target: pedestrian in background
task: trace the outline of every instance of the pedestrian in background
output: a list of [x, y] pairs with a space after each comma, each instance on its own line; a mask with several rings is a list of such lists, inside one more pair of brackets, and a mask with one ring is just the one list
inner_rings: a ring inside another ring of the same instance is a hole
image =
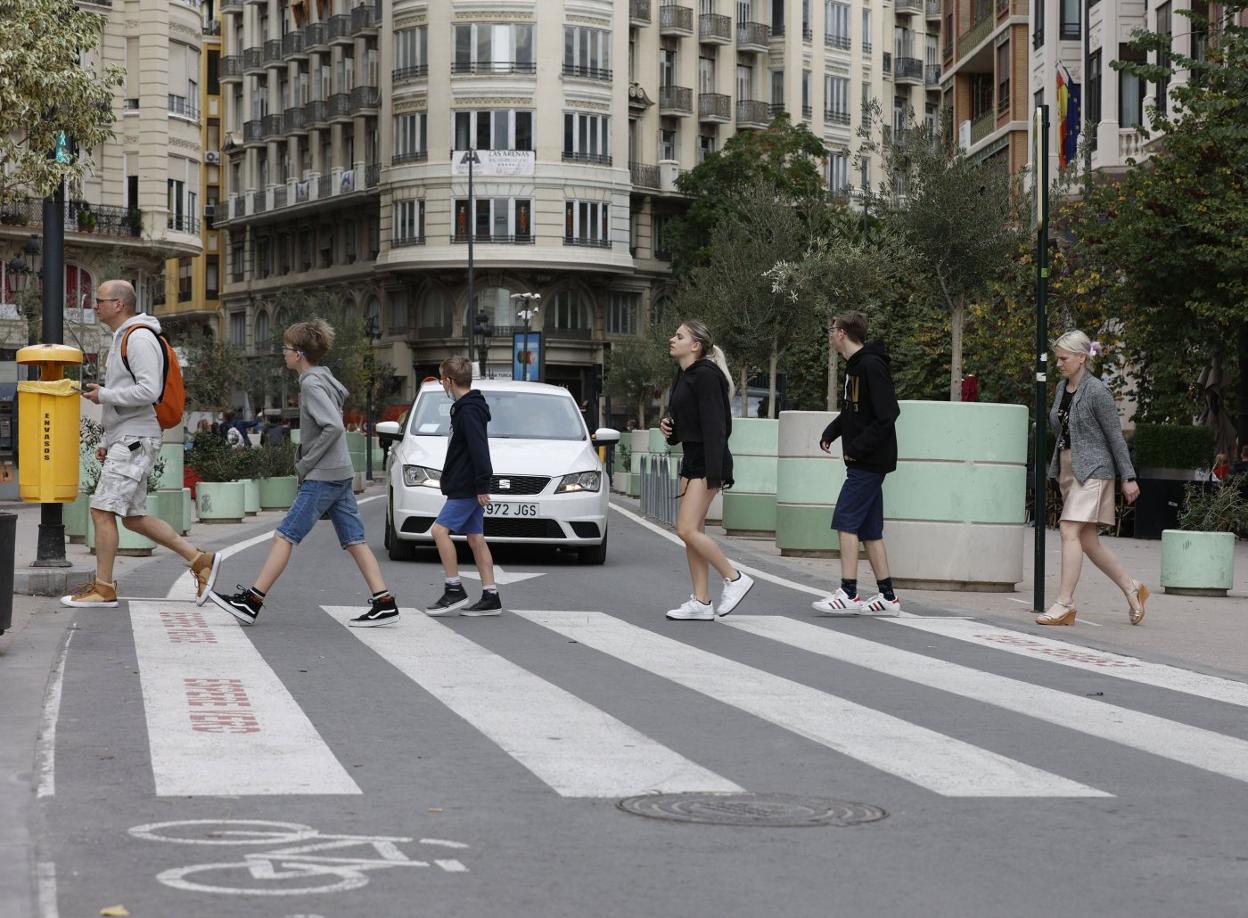
[[1061, 377], [1049, 418], [1057, 440], [1049, 467], [1049, 478], [1057, 480], [1062, 496], [1061, 532], [1061, 584], [1056, 602], [1035, 621], [1043, 625], [1072, 625], [1078, 612], [1073, 600], [1085, 555], [1122, 590], [1127, 599], [1130, 624], [1137, 625], [1143, 620], [1149, 587], [1129, 577], [1116, 555], [1099, 541], [1098, 528], [1115, 523], [1115, 477], [1121, 477], [1124, 500], [1132, 504], [1140, 493], [1112, 394], [1103, 382], [1089, 371], [1089, 359], [1100, 351], [1083, 331], [1075, 329], [1063, 334], [1054, 345], [1055, 360]]
[[1215, 482], [1220, 482], [1226, 479], [1230, 473], [1230, 466], [1226, 454], [1220, 452], [1215, 455], [1214, 462], [1212, 468], [1212, 477]]
[[375, 627], [396, 621], [399, 615], [394, 597], [385, 585], [377, 560], [369, 547], [352, 487], [353, 472], [341, 410], [348, 392], [326, 367], [319, 365], [333, 345], [334, 330], [320, 319], [296, 323], [285, 330], [281, 350], [287, 368], [297, 373], [300, 385], [300, 417], [303, 434], [295, 463], [300, 485], [294, 502], [275, 532], [269, 554], [252, 587], [245, 589], [240, 584], [232, 597], [211, 592], [212, 601], [245, 625], [253, 625], [269, 592], [286, 567], [294, 550], [320, 518], [329, 518], [342, 548], [350, 554], [371, 592], [369, 610], [349, 621], [351, 627]]
[[96, 570], [93, 579], [60, 599], [66, 607], [118, 607], [117, 586], [112, 573], [118, 542], [117, 517], [121, 517], [126, 528], [178, 553], [188, 562], [196, 582], [196, 603], [202, 605], [215, 581], [220, 563], [217, 554], [200, 550], [159, 517], [148, 515], [146, 507], [148, 479], [161, 449], [162, 431], [154, 406], [163, 396], [165, 355], [159, 320], [137, 312], [137, 300], [133, 286], [125, 280], [107, 280], [98, 287], [95, 302], [98, 319], [114, 332], [103, 386], [87, 383], [82, 396], [102, 407], [103, 438], [95, 456], [103, 463], [98, 482], [89, 504], [95, 535]]
[[[669, 352], [679, 365], [669, 398], [669, 414], [659, 425], [669, 444], [684, 446], [679, 472], [680, 498], [675, 531], [685, 544], [693, 591], [688, 601], [666, 613], [668, 620], [708, 620], [731, 613], [755, 584], [752, 578], [730, 564], [717, 542], [705, 534], [705, 518], [716, 492], [732, 486], [733, 460], [727, 443], [731, 432], [732, 380], [722, 349], [714, 344], [708, 327], [697, 319], [682, 322], [669, 342]], [[723, 584], [718, 610], [710, 598], [709, 567], [713, 565], [723, 580]]]
[[[879, 342], [867, 342], [868, 320], [862, 312], [848, 312], [834, 317], [831, 344], [847, 360], [841, 410], [821, 435], [820, 448], [827, 453], [837, 438], [843, 441], [842, 451], [847, 475], [838, 497], [830, 526], [838, 532], [842, 576], [841, 585], [833, 594], [811, 605], [818, 614], [833, 616], [862, 614], [899, 615], [901, 606], [893, 586], [883, 539], [884, 513], [882, 486], [887, 475], [896, 469], [898, 452], [895, 423], [900, 411], [891, 374], [889, 355]], [[859, 543], [865, 548], [877, 585], [877, 595], [865, 601], [859, 596], [857, 579]]]
[[[454, 403], [450, 410], [451, 433], [440, 480], [440, 490], [447, 498], [431, 529], [445, 576], [443, 595], [425, 610], [428, 615], [437, 617], [457, 614], [473, 617], [501, 615], [502, 605], [493, 570], [492, 556], [484, 536], [484, 519], [493, 474], [488, 440], [489, 406], [480, 391], [472, 388], [472, 365], [464, 356], [453, 356], [442, 361], [439, 371], [443, 391]], [[475, 605], [467, 606], [469, 598], [459, 576], [456, 549], [451, 537], [452, 533], [465, 535], [482, 583], [482, 597]]]

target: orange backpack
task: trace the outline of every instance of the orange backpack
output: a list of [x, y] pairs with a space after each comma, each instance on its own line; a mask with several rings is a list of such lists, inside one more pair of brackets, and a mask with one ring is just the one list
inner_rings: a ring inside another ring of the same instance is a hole
[[129, 336], [136, 330], [145, 328], [153, 333], [161, 346], [163, 357], [162, 387], [160, 397], [154, 404], [156, 417], [161, 428], [168, 429], [175, 427], [181, 422], [185, 408], [185, 386], [180, 366], [175, 352], [165, 336], [144, 325], [136, 325], [128, 330], [122, 339], [120, 353], [125, 368], [137, 382], [127, 356], [127, 344]]

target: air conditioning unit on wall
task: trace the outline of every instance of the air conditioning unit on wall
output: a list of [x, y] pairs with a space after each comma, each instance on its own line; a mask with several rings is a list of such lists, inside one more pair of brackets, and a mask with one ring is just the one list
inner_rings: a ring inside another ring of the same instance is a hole
[[221, 154], [216, 151], [206, 151], [204, 154], [204, 160], [206, 164], [219, 164], [221, 160]]

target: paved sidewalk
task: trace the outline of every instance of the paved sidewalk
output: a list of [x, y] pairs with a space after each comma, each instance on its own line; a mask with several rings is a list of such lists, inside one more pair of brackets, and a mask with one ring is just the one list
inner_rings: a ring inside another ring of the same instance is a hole
[[[1121, 559], [1130, 574], [1153, 590], [1144, 622], [1135, 628], [1129, 624], [1125, 596], [1086, 559], [1076, 596], [1077, 624], [1072, 627], [1035, 626], [1032, 608], [1034, 531], [1027, 529], [1024, 553], [1024, 579], [1013, 593], [902, 590], [903, 607], [973, 616], [980, 620], [1048, 637], [1248, 681], [1248, 541], [1236, 543], [1235, 588], [1226, 598], [1166, 596], [1159, 585], [1161, 540], [1102, 539]], [[747, 564], [762, 564], [804, 584], [826, 585], [830, 593], [840, 582], [840, 560], [782, 557], [772, 540], [728, 537], [721, 527], [708, 526], [706, 530], [723, 544], [728, 555]], [[1057, 595], [1060, 576], [1060, 536], [1056, 530], [1046, 531], [1045, 598], [1050, 605]], [[874, 582], [864, 557], [859, 566], [861, 592], [874, 592]], [[612, 500], [640, 515], [640, 502], [613, 493]]]

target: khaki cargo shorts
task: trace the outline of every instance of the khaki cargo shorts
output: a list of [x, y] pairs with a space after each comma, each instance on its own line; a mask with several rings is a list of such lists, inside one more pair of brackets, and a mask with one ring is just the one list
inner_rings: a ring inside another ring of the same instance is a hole
[[124, 518], [146, 515], [147, 479], [159, 455], [161, 439], [127, 436], [108, 448], [98, 483], [89, 503], [91, 508], [108, 511]]

